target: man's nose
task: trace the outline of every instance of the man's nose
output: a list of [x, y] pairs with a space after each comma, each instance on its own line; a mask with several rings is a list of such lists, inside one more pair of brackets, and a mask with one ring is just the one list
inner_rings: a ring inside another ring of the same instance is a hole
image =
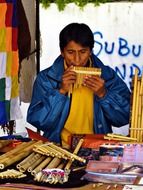
[[78, 52], [75, 54], [75, 61], [76, 65], [79, 65], [80, 63], [80, 56]]

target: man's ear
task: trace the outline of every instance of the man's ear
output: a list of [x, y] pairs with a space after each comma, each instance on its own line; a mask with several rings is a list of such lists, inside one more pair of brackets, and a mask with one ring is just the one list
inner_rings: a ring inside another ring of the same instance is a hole
[[61, 55], [64, 59], [64, 54], [61, 50]]

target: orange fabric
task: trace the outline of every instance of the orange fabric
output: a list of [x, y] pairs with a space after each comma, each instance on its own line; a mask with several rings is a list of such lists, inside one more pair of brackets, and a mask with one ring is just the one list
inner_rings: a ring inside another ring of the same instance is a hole
[[18, 51], [14, 52], [12, 54], [12, 65], [11, 76], [14, 76], [18, 74], [19, 60], [18, 55]]
[[5, 27], [5, 18], [7, 7], [8, 6], [4, 3], [0, 4], [0, 29]]
[[6, 51], [12, 51], [12, 43], [11, 45], [12, 39], [12, 31], [11, 27], [7, 27], [6, 30]]

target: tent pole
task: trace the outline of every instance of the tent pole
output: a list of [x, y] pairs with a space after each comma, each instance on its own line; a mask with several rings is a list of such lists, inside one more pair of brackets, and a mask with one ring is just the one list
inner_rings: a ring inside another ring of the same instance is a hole
[[39, 1], [40, 0], [36, 0], [36, 60], [37, 64], [36, 65], [37, 75], [40, 71], [40, 8], [38, 7], [40, 7], [39, 4], [40, 4]]
[[[36, 67], [37, 75], [40, 71], [40, 12], [39, 3], [40, 5], [39, 0], [36, 0], [36, 62], [37, 62]], [[38, 129], [37, 128], [37, 133], [41, 134], [40, 133], [40, 130]]]

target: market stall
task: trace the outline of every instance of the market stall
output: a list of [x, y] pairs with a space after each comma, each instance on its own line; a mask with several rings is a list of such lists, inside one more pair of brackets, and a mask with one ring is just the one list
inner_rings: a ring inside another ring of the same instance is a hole
[[[37, 133], [31, 132], [29, 128], [29, 137], [23, 138], [25, 137], [14, 135], [10, 135], [0, 138], [0, 189], [27, 189], [29, 188], [38, 190], [39, 189], [63, 189], [67, 188], [74, 189], [117, 190], [137, 189], [139, 190], [143, 188], [142, 182], [143, 170], [143, 118], [143, 75], [139, 78], [136, 70], [132, 85], [132, 94], [130, 132], [128, 137], [114, 134], [100, 135], [92, 135], [82, 134], [69, 136], [69, 149], [65, 148], [58, 144], [51, 142]], [[11, 77], [11, 81], [16, 80], [12, 84], [17, 86], [11, 86], [13, 93], [9, 94], [7, 89], [7, 100], [4, 99], [5, 96], [1, 93], [1, 117], [1, 125], [18, 118], [20, 114], [17, 107], [11, 111], [12, 102], [16, 100], [18, 101], [18, 77], [20, 65], [17, 63], [21, 63], [24, 58], [29, 59], [30, 55], [36, 54], [37, 59], [35, 72], [39, 72], [39, 6], [38, 1], [34, 1], [36, 9], [37, 21], [35, 25], [36, 37], [36, 44], [31, 51], [31, 38], [29, 30], [28, 28], [26, 34], [28, 34], [27, 41], [29, 49], [26, 48], [24, 55], [24, 47], [20, 52], [20, 46], [12, 41], [13, 37], [6, 45], [8, 46], [0, 46], [0, 51], [5, 50], [9, 56], [9, 49], [14, 58], [17, 62], [16, 67], [12, 67], [7, 71], [11, 70], [9, 77]], [[79, 83], [75, 84], [74, 89], [81, 85], [82, 75], [84, 72], [93, 73], [101, 74], [100, 68], [94, 71], [74, 68], [79, 78]], [[11, 35], [18, 38], [17, 32], [19, 25], [17, 24], [18, 18], [15, 16], [14, 25], [10, 25], [16, 30]], [[0, 79], [4, 86], [9, 78], [5, 76], [5, 72], [0, 72], [3, 76], [5, 80]], [[5, 6], [8, 1], [0, 1], [0, 11]], [[24, 101], [29, 101], [30, 96], [21, 95]], [[16, 8], [16, 3], [21, 1], [12, 1], [13, 5], [7, 6], [10, 7]], [[8, 15], [7, 17], [7, 25], [11, 24]], [[5, 54], [0, 53], [3, 61]], [[12, 12], [11, 12], [11, 18], [16, 15]], [[72, 92], [72, 88], [68, 95], [70, 96]], [[3, 14], [7, 11], [5, 7]], [[17, 60], [19, 52], [19, 58], [20, 62]], [[14, 105], [19, 106], [16, 102]], [[14, 95], [10, 98], [10, 94]], [[23, 11], [22, 4], [20, 5]], [[4, 47], [9, 48], [4, 50]], [[10, 65], [14, 64], [12, 61]]]

